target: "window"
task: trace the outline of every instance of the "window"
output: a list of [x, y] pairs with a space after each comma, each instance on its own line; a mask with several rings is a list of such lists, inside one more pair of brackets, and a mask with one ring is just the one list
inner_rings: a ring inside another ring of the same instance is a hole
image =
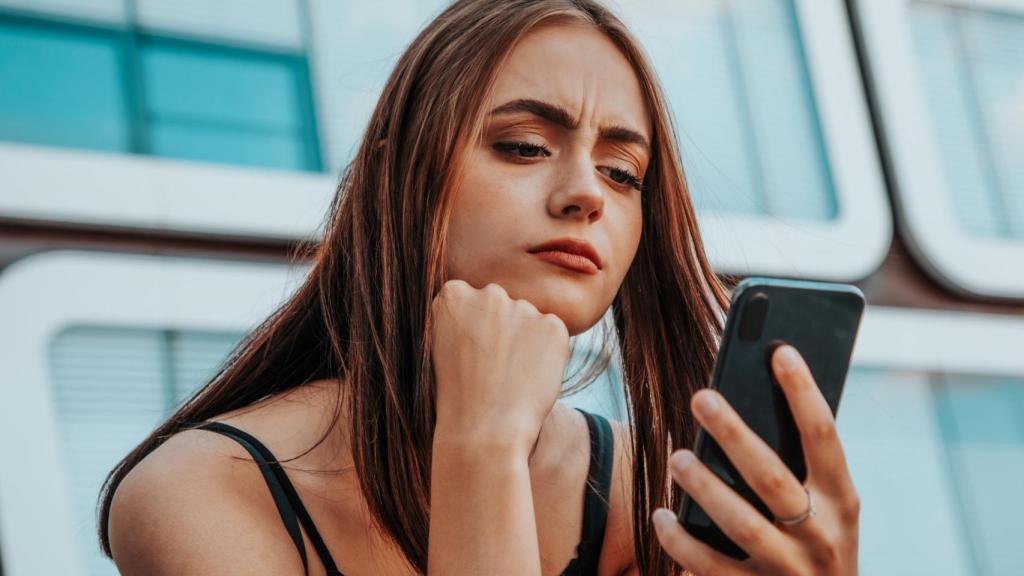
[[661, 58], [658, 69], [676, 115], [683, 141], [683, 159], [698, 209], [812, 220], [830, 220], [836, 216], [836, 200], [812, 91], [795, 8], [789, 0], [773, 0], [764, 2], [682, 2], [672, 15], [676, 23], [669, 38], [661, 37], [651, 46]]
[[854, 4], [868, 58], [871, 80], [884, 126], [884, 133], [895, 180], [894, 198], [905, 227], [907, 244], [929, 273], [956, 292], [999, 298], [1024, 298], [1024, 246], [1024, 178], [1019, 159], [1024, 153], [1024, 47], [1024, 4], [978, 0], [913, 1], [907, 0], [860, 0]]
[[874, 145], [843, 1], [770, 0], [650, 2], [631, 0], [622, 3], [621, 15], [649, 52], [663, 84], [679, 130], [682, 159], [712, 261], [721, 271], [846, 280], [864, 278], [883, 260], [891, 238], [891, 223]]
[[911, 10], [915, 55], [920, 62], [931, 122], [935, 129], [942, 165], [953, 199], [954, 212], [968, 234], [1024, 240], [1024, 173], [1019, 169], [1020, 158], [1024, 157], [1024, 47], [1024, 13], [1017, 15], [920, 3], [914, 3]]
[[96, 499], [107, 472], [195, 389], [213, 375], [213, 371], [225, 358], [240, 336], [236, 333], [162, 330], [95, 326], [71, 326], [63, 330], [52, 339], [48, 359], [62, 459], [65, 463], [71, 492], [74, 531], [86, 568], [83, 573], [94, 575], [117, 574], [111, 562], [100, 554], [96, 540]]
[[1015, 575], [1024, 572], [1024, 552], [1018, 542], [1020, 519], [1024, 514], [1024, 500], [1020, 496], [1020, 481], [1024, 474], [1024, 378], [938, 376], [933, 379], [938, 417], [949, 470], [958, 505], [958, 523], [976, 575], [981, 576]]
[[131, 127], [126, 115], [127, 103], [122, 85], [123, 47], [109, 35], [93, 31], [68, 31], [62, 28], [38, 24], [28, 25], [0, 19], [0, 77], [4, 78], [0, 91], [0, 138], [32, 143], [127, 152], [131, 147]]
[[1019, 479], [1024, 467], [1024, 359], [1017, 351], [1024, 338], [1024, 320], [1002, 316], [947, 312], [927, 312], [869, 307], [865, 314], [837, 421], [857, 488], [862, 500], [860, 556], [863, 574], [941, 574], [945, 576], [998, 576], [1021, 573], [1024, 563], [1015, 534], [1024, 508], [1019, 495]]
[[5, 85], [0, 94], [0, 138], [31, 143], [130, 152], [196, 160], [300, 170], [320, 170], [320, 154], [305, 56], [281, 49], [256, 50], [135, 32], [129, 29], [41, 20], [31, 17], [0, 15], [0, 70], [4, 71]]
[[[261, 321], [297, 286], [306, 269], [277, 265], [71, 252], [50, 252], [17, 261], [0, 274], [0, 315], [20, 329], [0, 331], [0, 348], [6, 351], [2, 380], [13, 384], [0, 408], [0, 459], [20, 464], [0, 481], [0, 534], [5, 576], [113, 574], [113, 565], [102, 557], [91, 535], [98, 477], [142, 437], [189, 390], [205, 379], [238, 337]], [[25, 497], [45, 493], [46, 498]]]
[[320, 168], [312, 119], [308, 109], [308, 80], [296, 59], [288, 56], [250, 54], [244, 51], [150, 38], [141, 44], [141, 58], [146, 98], [146, 112], [150, 150], [157, 155], [251, 165], [313, 170]]

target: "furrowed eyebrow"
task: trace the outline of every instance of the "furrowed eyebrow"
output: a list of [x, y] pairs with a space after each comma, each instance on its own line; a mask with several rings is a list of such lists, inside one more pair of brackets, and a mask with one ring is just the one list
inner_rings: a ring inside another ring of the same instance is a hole
[[[557, 105], [534, 99], [517, 99], [501, 105], [495, 108], [490, 112], [490, 117], [524, 112], [532, 114], [548, 122], [572, 131], [578, 127], [578, 120], [566, 109]], [[622, 126], [614, 125], [610, 126], [602, 126], [599, 131], [599, 139], [608, 140], [641, 145], [646, 151], [650, 152], [650, 144], [644, 136], [633, 129]]]

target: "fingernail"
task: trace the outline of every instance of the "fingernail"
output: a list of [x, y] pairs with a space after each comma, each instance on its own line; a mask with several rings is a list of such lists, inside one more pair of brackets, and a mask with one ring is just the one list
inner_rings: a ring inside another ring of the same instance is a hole
[[719, 405], [718, 400], [712, 392], [706, 392], [698, 394], [697, 401], [698, 409], [704, 414], [709, 415], [714, 413], [718, 409]]
[[671, 466], [678, 472], [683, 471], [694, 459], [694, 454], [687, 450], [681, 450], [673, 455], [671, 458]]
[[676, 517], [671, 511], [665, 508], [657, 508], [652, 515], [652, 521], [657, 525], [661, 525], [663, 526], [675, 521]]
[[795, 370], [799, 367], [800, 359], [796, 350], [792, 346], [784, 345], [778, 352], [780, 367], [787, 371]]

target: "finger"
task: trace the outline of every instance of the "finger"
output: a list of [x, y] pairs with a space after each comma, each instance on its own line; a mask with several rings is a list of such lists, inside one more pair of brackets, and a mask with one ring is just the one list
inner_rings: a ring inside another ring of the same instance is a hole
[[752, 431], [718, 391], [704, 389], [695, 394], [692, 402], [694, 411], [702, 426], [718, 443], [747, 483], [764, 502], [776, 517], [788, 518], [797, 516], [806, 510], [807, 498], [800, 482], [776, 453], [759, 435]]
[[679, 524], [675, 514], [665, 508], [656, 510], [652, 518], [656, 534], [660, 544], [667, 554], [682, 566], [699, 575], [747, 576], [755, 573], [743, 565], [739, 561], [719, 553], [690, 534]]
[[779, 565], [783, 563], [790, 547], [784, 535], [746, 500], [738, 494], [695, 457], [690, 450], [679, 450], [670, 459], [673, 476], [685, 492], [694, 499], [722, 531], [734, 542], [754, 558], [769, 565]]
[[822, 487], [841, 493], [851, 491], [853, 486], [831, 409], [817, 385], [806, 363], [794, 347], [784, 344], [776, 349], [772, 356], [773, 369], [777, 380], [782, 388], [799, 431], [808, 471], [808, 481], [813, 476], [816, 482], [823, 482]]

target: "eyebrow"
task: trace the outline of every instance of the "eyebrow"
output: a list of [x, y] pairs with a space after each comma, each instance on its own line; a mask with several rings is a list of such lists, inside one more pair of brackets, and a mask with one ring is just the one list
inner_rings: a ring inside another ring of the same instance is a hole
[[[501, 105], [495, 108], [490, 112], [490, 117], [524, 112], [532, 114], [548, 122], [570, 130], [576, 129], [579, 124], [579, 120], [573, 117], [569, 111], [563, 107], [536, 99], [517, 99]], [[628, 127], [617, 125], [602, 126], [599, 130], [599, 139], [608, 140], [641, 145], [646, 151], [650, 152], [650, 144], [642, 134]]]

